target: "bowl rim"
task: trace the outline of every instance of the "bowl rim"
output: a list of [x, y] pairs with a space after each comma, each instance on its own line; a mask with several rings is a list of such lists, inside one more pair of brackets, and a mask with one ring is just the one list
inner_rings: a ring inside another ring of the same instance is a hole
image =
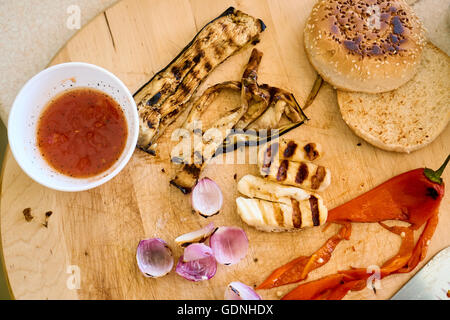
[[[137, 106], [133, 97], [130, 91], [123, 81], [111, 72], [99, 66], [84, 62], [66, 62], [49, 67], [36, 74], [27, 81], [22, 87], [16, 96], [9, 113], [7, 125], [8, 137], [9, 146], [14, 158], [19, 166], [31, 179], [48, 188], [59, 191], [74, 192], [89, 190], [99, 186], [107, 182], [113, 178], [127, 165], [136, 148], [130, 148], [126, 153], [123, 159], [115, 169], [100, 179], [82, 185], [74, 186], [66, 186], [52, 185], [50, 176], [45, 182], [40, 177], [24, 167], [22, 161], [15, 151], [21, 145], [10, 133], [11, 125], [17, 117], [16, 113], [19, 97], [23, 96], [30, 85], [40, 77], [56, 70], [68, 67], [81, 67], [90, 68], [105, 74], [117, 82], [122, 88], [126, 96], [130, 102], [131, 112], [132, 117], [127, 122], [129, 128], [135, 127], [133, 136], [130, 136], [130, 129], [127, 139], [131, 139], [131, 145], [137, 145], [139, 130], [139, 120]], [[77, 87], [72, 88], [76, 89]]]

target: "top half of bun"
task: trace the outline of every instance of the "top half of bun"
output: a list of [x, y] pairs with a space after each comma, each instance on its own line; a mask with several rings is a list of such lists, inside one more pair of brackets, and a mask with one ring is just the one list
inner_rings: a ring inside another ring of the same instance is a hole
[[335, 87], [342, 90], [375, 93], [393, 90], [405, 83], [414, 76], [420, 61], [423, 48], [426, 42], [424, 29], [420, 21], [404, 0], [319, 0], [314, 7], [308, 19], [304, 32], [305, 49], [310, 61], [317, 71], [324, 79]]

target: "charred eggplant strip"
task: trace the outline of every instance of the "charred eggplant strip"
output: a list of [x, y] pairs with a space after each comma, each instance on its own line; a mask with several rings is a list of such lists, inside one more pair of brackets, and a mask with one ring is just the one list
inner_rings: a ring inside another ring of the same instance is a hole
[[260, 129], [273, 129], [277, 128], [283, 114], [284, 114], [293, 122], [300, 122], [306, 120], [306, 118], [300, 106], [293, 95], [293, 94], [282, 89], [263, 84], [260, 88], [269, 92], [270, 95], [269, 106], [262, 115], [249, 125], [246, 127], [249, 129], [259, 130]]
[[[292, 94], [284, 90], [263, 84], [259, 87], [269, 92], [270, 96], [270, 104], [275, 104], [266, 109], [264, 113], [252, 123], [248, 126], [246, 131], [235, 130], [231, 135], [227, 136], [222, 145], [216, 152], [215, 156], [234, 151], [241, 147], [259, 146], [276, 139], [305, 123], [308, 119], [300, 106]], [[283, 113], [276, 110], [284, 110], [287, 105], [291, 111], [285, 114], [290, 117], [290, 120], [297, 120], [295, 122], [279, 127], [278, 123]], [[261, 136], [257, 129], [269, 129]], [[295, 110], [294, 114], [291, 110]]]
[[151, 145], [159, 138], [164, 131], [179, 115], [185, 109], [186, 105], [201, 83], [214, 68], [246, 45], [254, 42], [265, 28], [264, 22], [231, 7], [225, 12], [202, 28], [194, 38], [169, 65], [152, 77], [134, 96], [138, 109], [140, 120], [140, 132], [138, 142], [138, 148], [150, 152]]
[[248, 63], [242, 77], [242, 83], [245, 97], [244, 102], [248, 101], [249, 106], [247, 111], [239, 122], [236, 124], [235, 129], [243, 129], [260, 116], [267, 108], [269, 104], [270, 93], [266, 90], [260, 88], [257, 82], [257, 72], [263, 55], [264, 54], [256, 49], [253, 49]]
[[[195, 126], [195, 121], [201, 121], [202, 114], [222, 90], [233, 90], [243, 92], [241, 88], [241, 82], [231, 81], [230, 82], [220, 83], [208, 88], [195, 102], [182, 128], [201, 136], [197, 140], [201, 142], [201, 146], [192, 146], [190, 154], [192, 159], [186, 159], [178, 157], [183, 163], [182, 167], [177, 171], [175, 177], [169, 182], [186, 194], [190, 192], [197, 182], [202, 170], [207, 163], [213, 156], [218, 146], [222, 145], [222, 141], [216, 141], [213, 139], [208, 139], [207, 134], [209, 129], [215, 129], [215, 135], [219, 131], [222, 137], [226, 136], [229, 130], [240, 120], [247, 110], [247, 104], [243, 103], [236, 109], [230, 111], [217, 120], [208, 128], [203, 128], [204, 131], [197, 132]], [[197, 155], [197, 150], [201, 150], [201, 155]]]
[[322, 86], [323, 82], [323, 78], [319, 75], [317, 75], [317, 77], [309, 94], [305, 103], [303, 107], [303, 111], [304, 110], [310, 106], [314, 101]]
[[298, 122], [288, 124], [276, 129], [268, 130], [267, 134], [261, 135], [258, 131], [252, 130], [247, 130], [246, 133], [237, 131], [230, 135], [226, 138], [221, 146], [216, 150], [216, 154], [213, 156], [216, 156], [237, 150], [238, 148], [245, 147], [261, 146], [271, 141], [273, 141], [293, 130], [306, 122], [306, 120]]

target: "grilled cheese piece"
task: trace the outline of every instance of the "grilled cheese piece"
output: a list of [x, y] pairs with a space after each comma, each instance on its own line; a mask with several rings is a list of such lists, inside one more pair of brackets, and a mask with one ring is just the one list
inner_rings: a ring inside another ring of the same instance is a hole
[[317, 192], [325, 190], [331, 184], [331, 174], [329, 169], [311, 162], [305, 161], [295, 161], [268, 156], [267, 152], [263, 160], [259, 162], [260, 174], [270, 180], [283, 184], [302, 188], [310, 191]]
[[239, 180], [237, 187], [239, 192], [251, 198], [257, 198], [273, 202], [278, 202], [287, 204], [291, 204], [291, 199], [296, 199], [294, 200], [301, 201], [306, 200], [310, 198], [311, 194], [299, 188], [286, 186], [273, 182], [267, 180], [262, 178], [251, 175], [246, 175]]
[[261, 167], [269, 167], [271, 162], [277, 155], [279, 159], [285, 160], [289, 160], [297, 162], [306, 161], [313, 161], [321, 157], [323, 153], [322, 146], [318, 144], [311, 142], [300, 142], [291, 140], [283, 139], [279, 139], [279, 140], [268, 144], [260, 149], [258, 156], [258, 162]]
[[327, 216], [327, 208], [324, 206], [322, 198], [318, 195], [310, 193], [298, 188], [285, 186], [254, 176], [246, 175], [238, 182], [238, 190], [244, 195], [251, 198], [238, 197], [236, 201], [238, 213], [244, 222], [260, 230], [270, 232], [292, 231], [303, 228], [322, 225], [326, 222]]

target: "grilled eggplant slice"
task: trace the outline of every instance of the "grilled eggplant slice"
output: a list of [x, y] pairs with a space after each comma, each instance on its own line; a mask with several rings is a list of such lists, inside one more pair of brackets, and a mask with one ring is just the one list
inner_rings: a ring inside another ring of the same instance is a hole
[[245, 129], [249, 124], [255, 120], [266, 110], [269, 105], [270, 93], [266, 90], [260, 88], [257, 82], [257, 71], [263, 55], [264, 54], [256, 49], [253, 49], [248, 63], [242, 77], [242, 83], [244, 87], [244, 91], [243, 93], [245, 97], [244, 102], [248, 104], [248, 109], [240, 121], [236, 124], [235, 129]]
[[294, 231], [302, 228], [323, 225], [326, 221], [328, 212], [321, 197], [316, 194], [307, 192], [299, 188], [285, 186], [257, 177], [250, 175], [246, 175], [238, 182], [238, 189], [240, 193], [250, 198], [238, 197], [236, 201], [238, 212], [244, 222], [260, 230], [269, 232], [282, 231]]
[[231, 7], [225, 12], [202, 28], [194, 38], [170, 64], [151, 78], [134, 96], [138, 109], [140, 120], [140, 127], [138, 143], [138, 147], [154, 155], [151, 147], [164, 131], [179, 115], [185, 109], [188, 102], [201, 83], [215, 67], [249, 43], [253, 43], [257, 40], [260, 33], [266, 28], [262, 21]]
[[282, 115], [285, 114], [293, 122], [299, 122], [306, 121], [307, 119], [300, 106], [296, 100], [293, 94], [285, 90], [267, 85], [268, 84], [262, 84], [259, 89], [269, 92], [270, 98], [268, 107], [262, 115], [249, 125], [246, 128], [255, 130], [264, 129], [273, 129], [278, 128]]
[[[255, 110], [254, 105], [259, 105], [261, 102], [268, 105], [269, 95], [259, 91], [257, 80], [257, 70], [262, 57], [262, 53], [254, 48], [244, 71], [241, 82], [235, 82], [233, 81], [217, 84], [207, 89], [202, 95], [194, 104], [183, 126], [183, 128], [196, 134], [202, 135], [195, 140], [202, 142], [202, 146], [197, 146], [193, 145], [191, 152], [191, 159], [183, 159], [183, 166], [177, 172], [174, 178], [170, 183], [178, 188], [184, 193], [189, 193], [196, 184], [202, 169], [206, 164], [214, 155], [217, 149], [223, 142], [212, 139], [208, 140], [206, 136], [209, 129], [215, 129], [216, 135], [218, 131], [224, 138], [229, 134], [229, 130], [236, 126], [245, 118], [248, 124], [255, 116], [253, 113], [246, 118], [249, 110]], [[202, 128], [204, 131], [196, 131], [195, 122], [202, 122], [202, 115], [210, 104], [217, 96], [220, 91], [225, 89], [240, 91], [241, 98], [239, 107], [218, 118], [209, 128]], [[198, 149], [201, 152], [201, 156], [198, 155]], [[177, 160], [182, 159], [178, 155]]]
[[[182, 128], [199, 136], [193, 141], [199, 141], [200, 145], [193, 145], [189, 153], [191, 158], [187, 159], [179, 155], [171, 155], [173, 162], [182, 162], [182, 167], [178, 169], [175, 176], [170, 183], [179, 189], [185, 194], [190, 193], [192, 189], [196, 184], [202, 170], [207, 163], [213, 156], [217, 148], [222, 144], [223, 140], [213, 139], [217, 137], [225, 137], [230, 129], [240, 120], [247, 110], [247, 104], [243, 103], [237, 108], [229, 111], [224, 114], [215, 121], [207, 128], [196, 129], [196, 122], [202, 122], [202, 116], [210, 104], [222, 90], [229, 90], [241, 92], [241, 100], [242, 102], [242, 91], [240, 82], [230, 81], [231, 82], [220, 83], [208, 88], [195, 102]], [[213, 132], [214, 136], [207, 137], [209, 132]], [[213, 128], [215, 131], [208, 131]]]

